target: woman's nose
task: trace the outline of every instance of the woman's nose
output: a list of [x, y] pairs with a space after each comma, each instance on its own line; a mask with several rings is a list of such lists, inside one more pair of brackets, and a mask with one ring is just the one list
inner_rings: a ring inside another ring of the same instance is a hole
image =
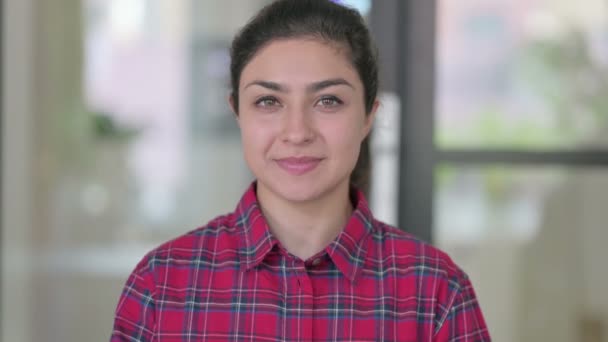
[[310, 114], [303, 110], [294, 110], [286, 113], [284, 118], [283, 139], [286, 142], [294, 144], [302, 144], [307, 143], [313, 140], [315, 136], [315, 132], [312, 125]]

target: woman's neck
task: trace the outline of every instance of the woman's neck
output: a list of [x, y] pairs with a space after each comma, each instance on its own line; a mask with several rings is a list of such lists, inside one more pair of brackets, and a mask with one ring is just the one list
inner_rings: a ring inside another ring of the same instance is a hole
[[318, 199], [304, 202], [296, 202], [285, 200], [264, 186], [258, 183], [257, 190], [257, 197], [264, 215], [271, 231], [285, 249], [302, 260], [306, 260], [323, 249], [340, 234], [352, 214], [353, 209], [349, 197], [349, 183], [344, 184], [331, 191]]

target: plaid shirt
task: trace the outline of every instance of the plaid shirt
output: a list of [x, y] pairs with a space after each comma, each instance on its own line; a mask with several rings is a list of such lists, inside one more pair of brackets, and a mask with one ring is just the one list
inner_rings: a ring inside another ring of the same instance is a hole
[[271, 234], [258, 204], [254, 185], [244, 194], [234, 213], [216, 218], [205, 226], [167, 243], [149, 253], [136, 267], [128, 279], [117, 307], [111, 341], [314, 341], [491, 341], [470, 281], [446, 254], [404, 232], [375, 220], [361, 192], [355, 191], [355, 210], [341, 234], [322, 251], [305, 261], [289, 254]]

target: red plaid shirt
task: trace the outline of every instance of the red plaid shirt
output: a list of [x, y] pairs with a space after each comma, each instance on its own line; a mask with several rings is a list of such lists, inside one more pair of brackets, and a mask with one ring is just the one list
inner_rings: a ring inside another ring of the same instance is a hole
[[128, 279], [118, 304], [111, 341], [413, 341], [491, 341], [472, 286], [466, 274], [444, 253], [402, 231], [375, 220], [362, 193], [355, 191], [355, 210], [341, 234], [322, 251], [305, 261], [289, 254], [271, 234], [257, 202], [254, 185], [244, 194], [234, 213], [216, 218], [205, 226], [167, 243], [149, 253], [137, 266]]

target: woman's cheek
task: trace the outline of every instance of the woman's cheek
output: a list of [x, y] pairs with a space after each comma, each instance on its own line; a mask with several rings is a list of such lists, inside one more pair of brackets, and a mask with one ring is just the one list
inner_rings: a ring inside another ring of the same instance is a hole
[[267, 152], [271, 146], [276, 136], [276, 129], [274, 129], [272, 124], [266, 123], [255, 122], [247, 126], [245, 133], [244, 131], [243, 142], [244, 148], [250, 150], [250, 152]]

